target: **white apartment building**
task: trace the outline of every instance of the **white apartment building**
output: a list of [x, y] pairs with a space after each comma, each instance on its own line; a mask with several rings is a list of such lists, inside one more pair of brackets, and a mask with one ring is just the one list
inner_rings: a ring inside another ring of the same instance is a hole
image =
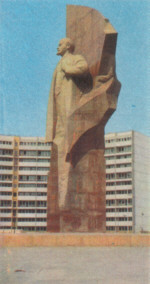
[[[47, 221], [46, 222], [47, 212], [47, 175], [49, 170], [50, 162], [51, 143], [45, 143], [45, 138], [35, 137], [24, 137], [2, 136], [1, 134], [0, 139], [0, 230], [46, 231]], [[149, 176], [150, 166], [150, 150], [149, 148], [150, 138], [137, 132], [131, 131], [127, 132], [106, 134], [105, 138], [106, 178], [106, 229], [110, 232], [145, 232], [150, 231], [149, 201], [150, 193], [150, 180]]]
[[0, 136], [0, 230], [14, 230], [39, 231], [46, 231], [47, 219], [47, 175], [49, 170], [50, 160], [50, 153], [51, 143], [45, 143], [44, 138], [34, 137], [22, 137]]
[[127, 132], [105, 134], [105, 148], [106, 170], [106, 227], [107, 231], [138, 232], [146, 232], [150, 231], [150, 215], [149, 211], [150, 199], [150, 174], [149, 176], [150, 168], [150, 138], [140, 133], [132, 131]]

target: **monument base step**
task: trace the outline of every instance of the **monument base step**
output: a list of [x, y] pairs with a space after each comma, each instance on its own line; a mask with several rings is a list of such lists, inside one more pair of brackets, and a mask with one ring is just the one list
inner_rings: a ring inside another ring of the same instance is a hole
[[122, 247], [124, 246], [137, 247], [142, 246], [146, 247], [150, 245], [150, 235], [146, 234], [110, 234], [104, 233], [106, 234], [94, 233], [0, 233], [0, 247], [47, 247], [52, 247], [79, 246], [84, 247], [88, 246], [92, 247], [96, 246], [101, 247], [112, 247], [118, 246]]

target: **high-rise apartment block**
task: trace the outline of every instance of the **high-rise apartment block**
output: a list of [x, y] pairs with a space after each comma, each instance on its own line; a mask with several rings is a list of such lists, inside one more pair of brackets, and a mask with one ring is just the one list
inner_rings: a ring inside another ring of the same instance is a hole
[[0, 136], [0, 230], [16, 230], [14, 229], [30, 231], [45, 231], [47, 223], [47, 175], [49, 170], [50, 160], [50, 143], [45, 143], [45, 138], [33, 137], [22, 137]]
[[106, 170], [106, 225], [107, 231], [131, 231], [135, 232], [150, 231], [150, 216], [149, 212], [150, 190], [150, 138], [138, 132], [131, 131], [129, 132], [115, 133], [105, 134], [105, 148]]
[[[1, 134], [0, 139], [0, 230], [46, 231], [47, 221], [47, 175], [49, 170], [50, 162], [51, 143], [45, 143], [45, 138], [35, 137], [24, 137], [2, 136]], [[131, 131], [127, 132], [106, 134], [105, 138], [106, 178], [106, 227], [108, 232], [139, 232], [150, 231], [149, 201], [150, 191], [150, 146], [150, 138], [137, 132]]]

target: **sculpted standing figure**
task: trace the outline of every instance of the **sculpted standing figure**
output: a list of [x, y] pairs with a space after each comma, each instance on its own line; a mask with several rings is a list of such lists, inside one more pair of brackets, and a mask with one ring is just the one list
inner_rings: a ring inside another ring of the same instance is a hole
[[[74, 107], [77, 102], [77, 98], [73, 97], [74, 89], [73, 91], [74, 85], [73, 78], [76, 76], [81, 76], [88, 72], [88, 67], [87, 63], [84, 58], [80, 55], [73, 55], [74, 48], [74, 44], [71, 39], [67, 38], [63, 38], [65, 39], [60, 40], [57, 50], [57, 55], [63, 56], [58, 63], [54, 72], [51, 88], [48, 105], [47, 118], [47, 122], [46, 139], [49, 141], [53, 141], [54, 138], [56, 142], [58, 137], [58, 140], [62, 134], [64, 136], [64, 126], [66, 122], [66, 118], [70, 111], [72, 107]], [[56, 125], [54, 124], [57, 120]]]
[[64, 208], [67, 191], [68, 177], [67, 179], [69, 168], [69, 163], [66, 163], [66, 158], [68, 145], [67, 144], [68, 139], [67, 124], [67, 119], [69, 115], [71, 110], [75, 107], [83, 92], [81, 92], [77, 95], [75, 80], [79, 77], [85, 77], [88, 73], [88, 66], [83, 56], [79, 55], [73, 55], [74, 48], [74, 44], [70, 38], [65, 38], [60, 40], [57, 50], [57, 55], [63, 56], [58, 63], [54, 72], [48, 104], [47, 118], [46, 141], [52, 141], [57, 148], [58, 162], [58, 192], [59, 208]]

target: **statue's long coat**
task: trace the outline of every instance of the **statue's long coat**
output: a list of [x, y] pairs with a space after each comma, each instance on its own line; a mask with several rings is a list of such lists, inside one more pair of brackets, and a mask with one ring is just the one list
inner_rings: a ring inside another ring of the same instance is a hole
[[53, 76], [49, 97], [47, 115], [46, 137], [46, 141], [53, 141], [54, 138], [64, 135], [63, 131], [65, 122], [70, 111], [76, 104], [78, 99], [77, 92], [80, 97], [82, 95], [76, 91], [76, 86], [73, 79], [77, 77], [80, 77], [84, 74], [88, 72], [88, 66], [84, 58], [80, 55], [74, 55], [69, 53], [69, 54], [64, 55], [57, 65], [55, 70]]

